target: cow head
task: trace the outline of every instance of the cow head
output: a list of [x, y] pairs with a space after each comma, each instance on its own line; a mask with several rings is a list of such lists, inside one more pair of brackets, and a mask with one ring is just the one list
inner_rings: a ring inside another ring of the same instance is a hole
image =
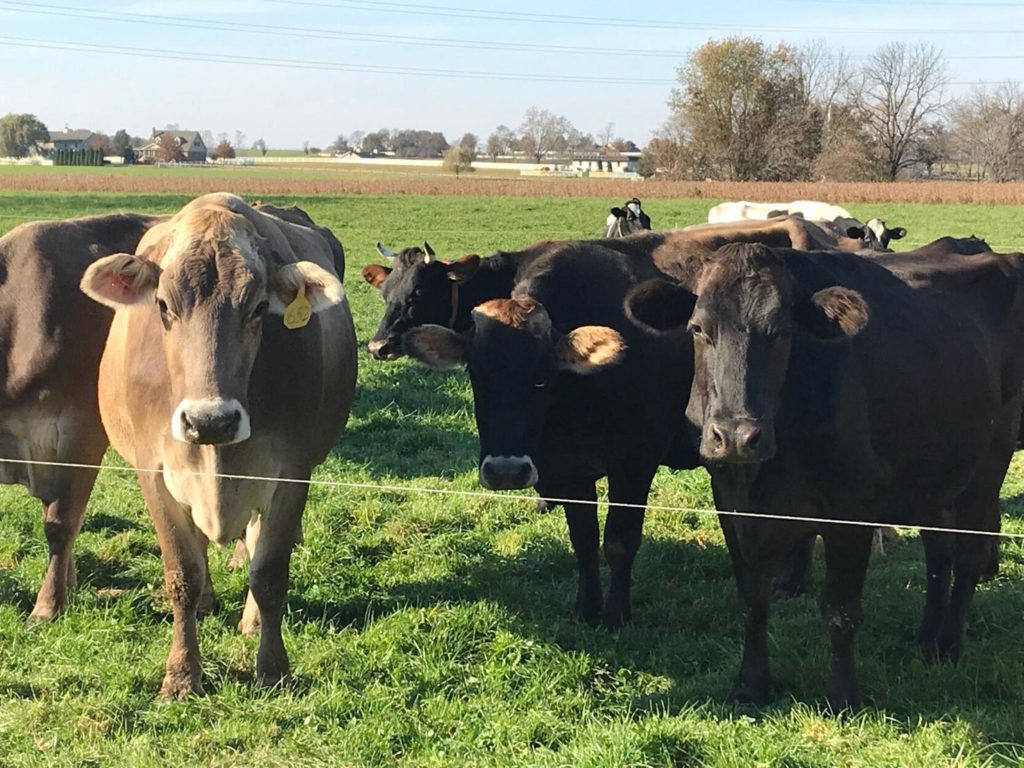
[[176, 440], [197, 445], [229, 445], [247, 440], [251, 433], [247, 393], [265, 322], [281, 322], [279, 318], [265, 319], [267, 315], [280, 315], [303, 295], [313, 314], [341, 302], [344, 290], [337, 276], [310, 261], [281, 264], [247, 218], [225, 207], [200, 207], [190, 211], [164, 239], [143, 255], [117, 254], [93, 262], [81, 280], [82, 290], [95, 300], [116, 310], [134, 307], [157, 316], [162, 327], [162, 343], [170, 377], [170, 392], [175, 406], [169, 431]]
[[451, 262], [439, 260], [430, 245], [408, 248], [397, 254], [378, 242], [377, 251], [392, 263], [388, 266], [373, 264], [363, 268], [363, 276], [367, 283], [379, 289], [386, 305], [384, 314], [377, 332], [368, 345], [371, 355], [378, 360], [396, 359], [403, 354], [402, 335], [412, 328], [428, 324], [453, 327], [456, 317], [459, 285], [474, 276], [480, 264], [480, 256], [468, 255]]
[[641, 201], [637, 198], [633, 198], [620, 207], [612, 208], [606, 222], [605, 238], [612, 238], [623, 237], [632, 233], [651, 229], [651, 218], [641, 209]]
[[851, 238], [864, 240], [865, 249], [872, 250], [887, 251], [891, 240], [899, 240], [907, 235], [906, 229], [901, 227], [890, 229], [886, 226], [885, 222], [877, 218], [872, 218], [864, 227], [849, 227], [846, 233]]
[[860, 293], [837, 285], [810, 293], [793, 278], [782, 257], [760, 244], [734, 244], [720, 248], [700, 273], [696, 295], [681, 287], [659, 282], [641, 284], [627, 296], [627, 313], [641, 324], [662, 332], [685, 324], [694, 339], [694, 376], [689, 415], [701, 428], [700, 454], [708, 461], [741, 464], [759, 463], [774, 457], [776, 446], [774, 423], [781, 401], [794, 334], [806, 333], [820, 340], [840, 340], [857, 334], [868, 321], [868, 307]]
[[549, 315], [541, 304], [529, 298], [495, 299], [473, 309], [473, 328], [461, 334], [434, 324], [407, 331], [403, 341], [406, 354], [438, 370], [463, 364], [468, 367], [473, 389], [477, 425], [480, 440], [479, 471], [481, 485], [492, 490], [525, 488], [536, 484], [539, 474], [534, 461], [549, 400], [550, 386], [560, 370], [586, 376], [618, 363], [622, 359], [626, 344], [619, 333], [605, 326], [583, 326], [564, 333], [553, 327]]

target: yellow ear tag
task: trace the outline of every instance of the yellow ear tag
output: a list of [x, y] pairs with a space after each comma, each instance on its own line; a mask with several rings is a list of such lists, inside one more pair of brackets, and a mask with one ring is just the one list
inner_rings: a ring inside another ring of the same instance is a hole
[[312, 308], [311, 304], [305, 295], [305, 285], [301, 285], [295, 299], [285, 310], [283, 320], [285, 327], [291, 330], [303, 328], [309, 324], [312, 314]]

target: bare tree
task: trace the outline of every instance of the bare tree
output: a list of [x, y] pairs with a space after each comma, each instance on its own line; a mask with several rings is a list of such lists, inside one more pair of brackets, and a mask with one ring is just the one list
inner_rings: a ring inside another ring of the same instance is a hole
[[796, 58], [802, 78], [805, 100], [820, 109], [826, 124], [830, 119], [832, 107], [847, 100], [854, 83], [856, 75], [848, 53], [843, 49], [831, 49], [826, 42], [820, 39], [809, 42], [796, 50]]
[[556, 115], [548, 110], [532, 106], [526, 112], [520, 129], [523, 143], [528, 152], [534, 156], [536, 162], [540, 163], [546, 155], [552, 152], [564, 151], [568, 143], [568, 136], [575, 130], [567, 118]]
[[486, 148], [488, 155], [494, 160], [500, 155], [504, 155], [510, 153], [516, 140], [514, 132], [508, 127], [504, 125], [500, 125], [488, 136]]
[[883, 45], [864, 66], [859, 91], [858, 106], [865, 119], [868, 132], [877, 145], [886, 164], [887, 176], [894, 180], [902, 170], [915, 162], [910, 149], [919, 138], [924, 125], [940, 116], [945, 106], [944, 93], [948, 80], [945, 62], [940, 51], [931, 43], [922, 42], [912, 47], [902, 42]]
[[615, 138], [615, 122], [609, 122], [599, 131], [596, 137], [598, 143], [602, 148], [611, 145]]
[[176, 162], [183, 162], [185, 158], [182, 145], [178, 137], [174, 132], [167, 130], [160, 134], [158, 141], [158, 145], [157, 158], [159, 162], [167, 163]]
[[1009, 81], [992, 90], [981, 87], [975, 88], [954, 106], [951, 117], [952, 142], [961, 160], [982, 166], [984, 176], [994, 181], [1007, 181], [1024, 177], [1024, 94], [1019, 83]]

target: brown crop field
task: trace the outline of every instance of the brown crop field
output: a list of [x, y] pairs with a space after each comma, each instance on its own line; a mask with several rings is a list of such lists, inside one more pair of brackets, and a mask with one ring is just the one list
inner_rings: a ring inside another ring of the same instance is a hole
[[1024, 183], [924, 182], [867, 183], [641, 181], [553, 178], [477, 178], [423, 173], [396, 178], [394, 173], [352, 178], [344, 173], [312, 172], [297, 169], [290, 173], [270, 173], [260, 169], [160, 169], [144, 168], [65, 171], [48, 168], [18, 169], [0, 168], [0, 190], [27, 191], [202, 194], [227, 189], [242, 195], [429, 195], [587, 197], [627, 198], [632, 197], [774, 200], [815, 199], [845, 202], [1024, 204]]

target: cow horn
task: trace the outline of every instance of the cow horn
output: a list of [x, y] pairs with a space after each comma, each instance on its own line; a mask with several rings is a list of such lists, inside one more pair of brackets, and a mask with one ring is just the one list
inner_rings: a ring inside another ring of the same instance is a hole
[[424, 241], [424, 263], [428, 264], [436, 259], [436, 253], [433, 249], [428, 242]]
[[395, 252], [378, 241], [376, 244], [376, 248], [379, 253], [384, 257], [389, 259], [393, 259], [397, 257], [397, 255]]

